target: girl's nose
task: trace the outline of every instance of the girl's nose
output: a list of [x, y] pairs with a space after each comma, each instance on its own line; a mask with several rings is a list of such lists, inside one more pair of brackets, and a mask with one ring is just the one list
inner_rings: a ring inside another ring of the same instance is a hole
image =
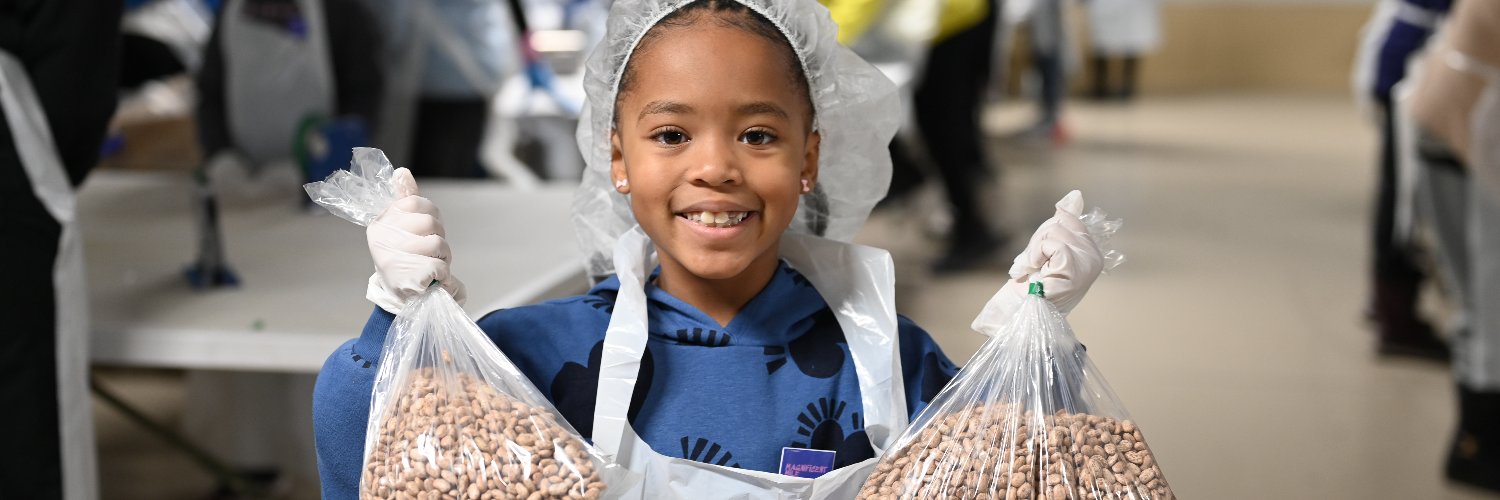
[[705, 186], [737, 185], [743, 182], [741, 172], [732, 153], [733, 144], [727, 141], [698, 141], [695, 153], [687, 160], [692, 162], [688, 174], [692, 183]]

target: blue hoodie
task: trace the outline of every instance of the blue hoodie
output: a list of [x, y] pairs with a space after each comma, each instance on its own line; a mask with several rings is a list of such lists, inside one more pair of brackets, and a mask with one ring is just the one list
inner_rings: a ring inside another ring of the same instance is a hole
[[[770, 283], [724, 327], [704, 313], [650, 284], [646, 289], [650, 336], [628, 417], [636, 433], [658, 453], [714, 464], [775, 473], [784, 446], [835, 451], [836, 468], [875, 456], [864, 431], [860, 392], [847, 344], [832, 310], [804, 277], [782, 262]], [[479, 326], [585, 438], [591, 437], [603, 339], [620, 283], [613, 276], [584, 295], [490, 313], [478, 321]], [[319, 465], [324, 499], [356, 499], [372, 387], [383, 342], [394, 316], [376, 307], [361, 336], [344, 344], [328, 358], [316, 382], [313, 411]], [[957, 370], [926, 332], [904, 317], [899, 317], [900, 351], [909, 415], [915, 415], [948, 383]]]

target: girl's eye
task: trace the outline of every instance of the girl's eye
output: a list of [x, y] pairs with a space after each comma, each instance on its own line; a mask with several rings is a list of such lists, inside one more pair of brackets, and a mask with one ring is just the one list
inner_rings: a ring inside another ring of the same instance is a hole
[[741, 141], [749, 145], [760, 146], [770, 144], [778, 138], [772, 133], [765, 130], [754, 130], [754, 129], [744, 133], [741, 137]]
[[679, 145], [687, 141], [687, 137], [682, 131], [669, 129], [658, 132], [650, 137], [660, 144], [670, 146]]

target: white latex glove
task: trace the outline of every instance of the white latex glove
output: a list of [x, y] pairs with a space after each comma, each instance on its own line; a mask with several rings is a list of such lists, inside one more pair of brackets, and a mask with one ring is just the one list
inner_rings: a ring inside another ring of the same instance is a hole
[[432, 202], [419, 196], [416, 182], [407, 168], [396, 169], [392, 180], [398, 199], [367, 227], [367, 242], [377, 271], [369, 279], [366, 298], [391, 314], [398, 314], [409, 300], [428, 288], [435, 279], [462, 305], [466, 297], [466, 290], [462, 282], [450, 275], [451, 252], [446, 240], [440, 212]]
[[1015, 259], [1009, 273], [1011, 277], [990, 300], [971, 326], [975, 331], [988, 334], [995, 332], [1008, 323], [1026, 295], [1033, 276], [1040, 278], [1045, 296], [1064, 314], [1070, 312], [1081, 300], [1088, 289], [1104, 270], [1105, 258], [1100, 248], [1090, 236], [1086, 227], [1080, 219], [1085, 205], [1081, 192], [1074, 189], [1057, 203], [1055, 215], [1040, 225], [1029, 241], [1027, 247]]

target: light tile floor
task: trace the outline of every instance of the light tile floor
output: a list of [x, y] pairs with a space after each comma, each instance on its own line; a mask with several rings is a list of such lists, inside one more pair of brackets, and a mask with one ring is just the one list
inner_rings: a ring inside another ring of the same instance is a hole
[[[1360, 319], [1365, 296], [1369, 206], [1374, 184], [1374, 132], [1344, 96], [1214, 94], [1144, 100], [1133, 107], [1074, 104], [1067, 115], [1075, 140], [1065, 148], [998, 140], [995, 150], [1003, 166], [1003, 187], [993, 196], [995, 217], [1019, 240], [1003, 256], [1014, 255], [1033, 227], [1051, 214], [1051, 203], [1071, 189], [1082, 189], [1089, 201], [1126, 220], [1116, 242], [1129, 260], [1115, 272], [1101, 278], [1070, 320], [1091, 356], [1142, 427], [1176, 491], [1184, 498], [1243, 499], [1494, 498], [1445, 483], [1440, 472], [1453, 424], [1454, 394], [1447, 368], [1427, 363], [1381, 360], [1372, 354], [1372, 335]], [[923, 224], [908, 213], [881, 217], [862, 236], [865, 241], [893, 247], [898, 260], [899, 307], [934, 334], [955, 361], [967, 359], [983, 340], [967, 326], [1003, 279], [1007, 258], [986, 272], [935, 278], [921, 268], [935, 251], [931, 242], [902, 237]], [[1014, 130], [1025, 126], [1026, 111], [1007, 107], [988, 116], [993, 129]]]
[[[1018, 242], [1001, 254], [1010, 256], [1035, 225], [1050, 215], [1052, 203], [1072, 188], [1082, 189], [1089, 200], [1127, 221], [1116, 241], [1129, 262], [1098, 282], [1070, 321], [1095, 361], [1142, 427], [1179, 496], [1192, 499], [1465, 499], [1496, 498], [1444, 483], [1440, 471], [1453, 423], [1454, 395], [1445, 366], [1378, 359], [1360, 315], [1365, 289], [1369, 203], [1374, 182], [1374, 132], [1343, 95], [1219, 94], [1145, 99], [1132, 106], [1073, 103], [1067, 113], [1074, 141], [1062, 149], [1019, 140], [995, 139], [1004, 184], [990, 195], [996, 224], [1010, 229]], [[901, 310], [933, 333], [954, 361], [965, 361], [983, 340], [968, 330], [969, 322], [1003, 280], [1008, 259], [1001, 257], [984, 270], [955, 276], [934, 277], [924, 269], [939, 247], [930, 236], [932, 199], [877, 215], [859, 239], [891, 249], [898, 262], [898, 299]], [[107, 409], [97, 410], [101, 472], [106, 500], [202, 498], [212, 483], [205, 474]], [[110, 371], [104, 380], [169, 422], [181, 413], [181, 376], [170, 372]], [[993, 109], [986, 119], [994, 131], [1023, 128], [1027, 111], [1017, 104]], [[296, 497], [317, 496], [303, 484]]]

